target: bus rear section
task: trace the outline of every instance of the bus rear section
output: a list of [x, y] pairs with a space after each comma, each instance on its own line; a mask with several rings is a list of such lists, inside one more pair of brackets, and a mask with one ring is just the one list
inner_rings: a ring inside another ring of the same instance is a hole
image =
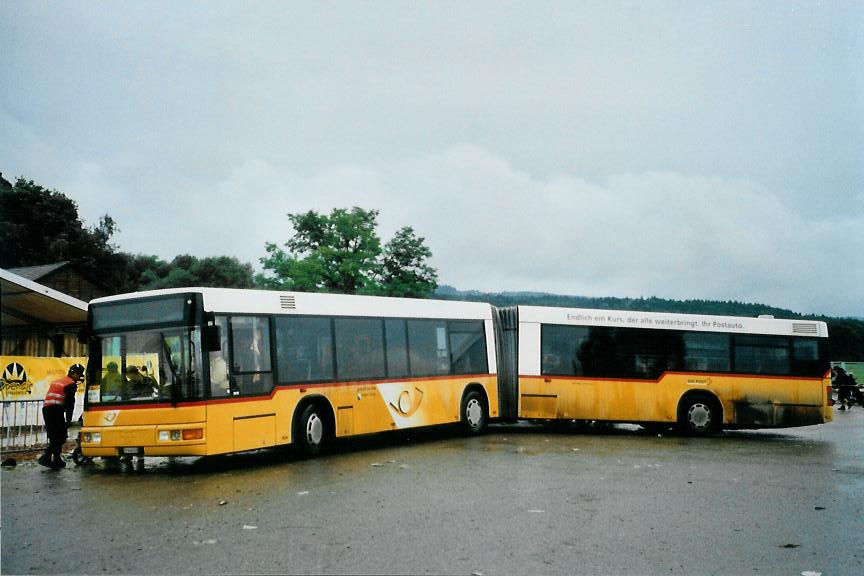
[[498, 418], [497, 365], [491, 306], [484, 304], [320, 294], [299, 294], [229, 289], [187, 289], [111, 297], [91, 302], [91, 348], [82, 444], [84, 456], [200, 456], [238, 452], [293, 443], [311, 455], [336, 438], [405, 428], [461, 423], [468, 433], [481, 431], [491, 418]]
[[693, 434], [711, 434], [723, 428], [758, 428], [803, 426], [831, 421], [827, 327], [821, 322], [598, 310], [519, 307], [519, 417], [530, 419], [566, 419], [640, 423], [648, 427], [667, 427], [674, 424]]

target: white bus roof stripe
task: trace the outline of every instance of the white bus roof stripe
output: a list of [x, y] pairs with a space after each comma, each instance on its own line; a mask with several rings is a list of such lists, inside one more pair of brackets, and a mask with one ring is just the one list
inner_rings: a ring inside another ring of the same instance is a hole
[[[596, 326], [651, 329], [660, 329], [751, 334], [784, 335], [802, 335], [828, 337], [826, 322], [816, 321], [682, 314], [642, 312], [613, 310], [519, 306], [519, 323], [529, 323]], [[805, 332], [804, 325], [809, 328]]]
[[[185, 293], [199, 293], [203, 295], [204, 309], [209, 312], [235, 314], [313, 315], [457, 319], [492, 319], [492, 306], [487, 303], [332, 294], [216, 288], [180, 288], [174, 289], [140, 292], [96, 299], [90, 303], [98, 304]], [[293, 298], [293, 307], [286, 305]]]

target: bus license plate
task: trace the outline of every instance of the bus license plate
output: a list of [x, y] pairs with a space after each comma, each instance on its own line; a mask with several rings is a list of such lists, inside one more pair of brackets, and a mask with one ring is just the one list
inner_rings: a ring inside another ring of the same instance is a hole
[[123, 447], [121, 451], [125, 455], [143, 455], [143, 448], [137, 447]]

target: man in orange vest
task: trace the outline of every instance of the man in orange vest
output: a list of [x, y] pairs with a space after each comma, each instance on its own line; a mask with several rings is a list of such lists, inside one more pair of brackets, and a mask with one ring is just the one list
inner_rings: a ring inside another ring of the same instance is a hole
[[61, 456], [61, 450], [67, 438], [67, 429], [71, 422], [73, 413], [78, 382], [84, 381], [85, 367], [80, 364], [75, 364], [69, 368], [66, 376], [52, 382], [48, 389], [42, 410], [49, 444], [45, 452], [37, 461], [40, 465], [46, 466], [55, 470], [65, 467], [65, 463]]

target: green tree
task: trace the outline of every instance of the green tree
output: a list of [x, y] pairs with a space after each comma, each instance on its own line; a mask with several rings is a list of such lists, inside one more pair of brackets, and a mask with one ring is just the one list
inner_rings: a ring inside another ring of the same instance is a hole
[[424, 238], [416, 236], [412, 227], [407, 226], [400, 229], [384, 248], [382, 261], [380, 285], [384, 294], [392, 296], [407, 297], [423, 297], [435, 291], [437, 287], [437, 271], [426, 263], [432, 255], [431, 251], [424, 243]]
[[259, 285], [269, 288], [302, 291], [319, 291], [358, 294], [381, 294], [420, 297], [430, 294], [437, 285], [437, 273], [426, 262], [432, 253], [410, 227], [403, 227], [384, 248], [376, 231], [378, 210], [348, 209], [335, 209], [327, 216], [313, 211], [297, 214], [287, 214], [295, 233], [285, 245], [287, 251], [272, 243], [266, 243], [267, 256], [261, 259], [265, 273], [257, 277]]
[[293, 237], [285, 244], [288, 252], [272, 243], [266, 243], [267, 256], [260, 260], [265, 270], [270, 272], [269, 276], [259, 276], [259, 282], [266, 287], [302, 291], [322, 291], [354, 294], [378, 292], [377, 278], [380, 266], [378, 260], [381, 253], [381, 242], [376, 232], [378, 211], [355, 207], [350, 210], [336, 208], [327, 216], [313, 211], [288, 215], [295, 232]]
[[202, 259], [189, 255], [178, 255], [169, 264], [153, 256], [138, 255], [133, 262], [137, 267], [139, 288], [145, 290], [198, 286], [236, 288], [254, 288], [254, 274], [251, 265], [242, 263], [236, 258], [227, 256], [207, 257]]

